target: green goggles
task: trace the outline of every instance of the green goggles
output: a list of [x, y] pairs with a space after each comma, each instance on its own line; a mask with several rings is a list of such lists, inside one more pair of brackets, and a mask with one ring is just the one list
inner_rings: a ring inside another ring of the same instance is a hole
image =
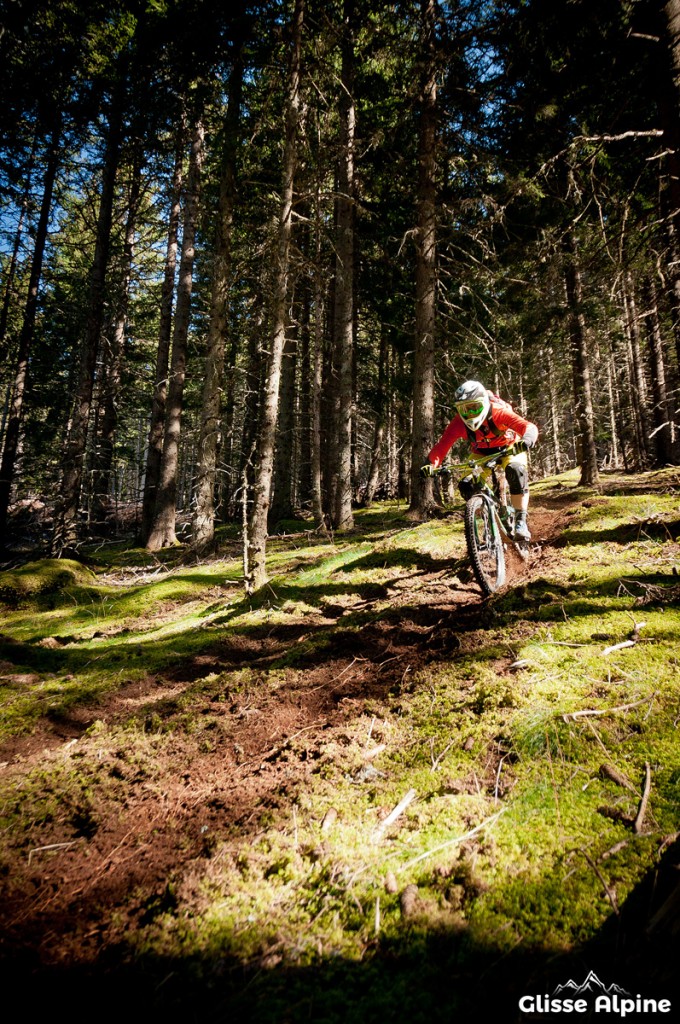
[[484, 413], [485, 405], [483, 401], [476, 400], [457, 404], [457, 410], [463, 419], [473, 419]]

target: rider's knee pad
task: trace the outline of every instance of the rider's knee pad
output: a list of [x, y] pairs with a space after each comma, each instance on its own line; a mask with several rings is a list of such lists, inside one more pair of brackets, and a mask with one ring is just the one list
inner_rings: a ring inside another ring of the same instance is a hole
[[465, 501], [469, 500], [475, 490], [475, 485], [474, 478], [470, 475], [461, 479], [458, 484], [458, 488], [461, 495]]
[[505, 472], [509, 488], [511, 494], [516, 495], [525, 494], [529, 492], [528, 473], [525, 465], [515, 463], [507, 466]]

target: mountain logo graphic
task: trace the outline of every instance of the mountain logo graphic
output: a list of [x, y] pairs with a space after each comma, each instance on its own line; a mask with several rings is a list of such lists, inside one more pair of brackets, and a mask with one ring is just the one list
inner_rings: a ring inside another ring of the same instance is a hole
[[557, 986], [554, 991], [553, 995], [557, 996], [565, 992], [575, 996], [585, 993], [602, 993], [607, 995], [611, 995], [615, 994], [628, 997], [631, 994], [616, 984], [608, 986], [601, 981], [593, 971], [590, 971], [584, 981], [579, 985], [572, 980]]

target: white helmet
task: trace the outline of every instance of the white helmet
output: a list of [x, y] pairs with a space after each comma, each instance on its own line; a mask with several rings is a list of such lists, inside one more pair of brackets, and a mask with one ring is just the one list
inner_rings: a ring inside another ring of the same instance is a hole
[[462, 383], [454, 394], [454, 403], [458, 412], [466, 426], [473, 431], [478, 430], [487, 418], [490, 410], [490, 401], [489, 394], [484, 386], [480, 382], [472, 380]]

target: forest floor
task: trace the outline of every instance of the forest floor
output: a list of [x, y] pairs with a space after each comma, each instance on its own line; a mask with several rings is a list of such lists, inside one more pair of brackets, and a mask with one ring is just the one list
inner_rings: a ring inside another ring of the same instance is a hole
[[404, 507], [388, 502], [359, 513], [353, 534], [329, 539], [295, 524], [270, 543], [271, 585], [254, 603], [242, 597], [237, 540], [226, 531], [216, 558], [191, 564], [182, 550], [157, 559], [121, 544], [86, 551], [82, 563], [39, 561], [0, 574], [0, 833], [0, 965], [5, 993], [16, 988], [23, 1006], [54, 1010], [63, 1000], [73, 1020], [124, 1015], [129, 1019], [272, 1021], [454, 1020], [492, 1003], [505, 1021], [554, 1018], [520, 1011], [519, 999], [596, 973], [601, 982], [677, 1005], [679, 795], [680, 473], [667, 470], [638, 476], [606, 475], [598, 492], [582, 490], [570, 474], [534, 485], [531, 516], [533, 547], [528, 564], [514, 561], [504, 590], [484, 601], [466, 565], [460, 514], [423, 524], [407, 523]]

